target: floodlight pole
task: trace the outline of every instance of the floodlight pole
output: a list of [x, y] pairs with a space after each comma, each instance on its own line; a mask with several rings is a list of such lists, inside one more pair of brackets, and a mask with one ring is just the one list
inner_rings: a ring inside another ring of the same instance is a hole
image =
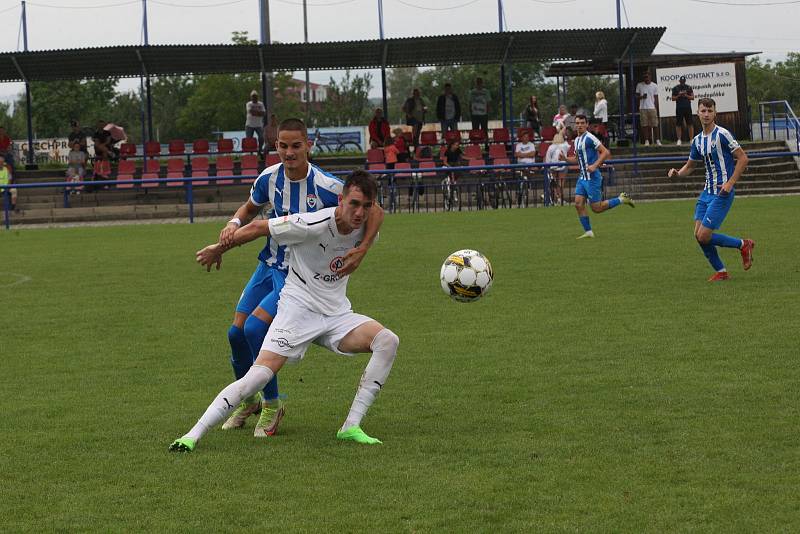
[[[148, 73], [146, 73], [145, 78], [146, 97], [147, 105], [147, 120], [148, 130], [146, 140], [154, 140], [153, 116], [152, 109], [152, 94], [151, 90], [150, 77]], [[142, 0], [143, 12], [143, 25], [144, 45], [149, 47], [148, 19], [147, 18], [147, 0]], [[145, 139], [143, 138], [143, 144]]]
[[[507, 109], [506, 102], [506, 83], [505, 64], [501, 64], [500, 70], [501, 86], [502, 117], [503, 127], [507, 127], [506, 113]], [[503, 23], [503, 11], [502, 0], [497, 0], [498, 12], [499, 31], [501, 34], [504, 30]]]
[[[308, 123], [310, 119], [310, 106], [311, 102], [310, 95], [310, 86], [309, 69], [305, 68], [305, 85], [306, 107], [306, 123]], [[303, 12], [304, 34], [304, 43], [308, 43], [308, 31], [307, 8], [307, 0], [303, 0]], [[265, 121], [267, 120], [265, 116]]]
[[[261, 26], [260, 39], [260, 44], [265, 45], [271, 44], [269, 12], [269, 0], [259, 0]], [[273, 100], [272, 73], [267, 73], [262, 70], [261, 75], [262, 92], [265, 105], [267, 109], [267, 113], [274, 113]]]
[[[617, 141], [619, 141], [624, 131], [625, 117], [625, 100], [624, 77], [624, 72], [622, 58], [619, 57], [618, 66], [619, 105], [619, 116]], [[621, 29], [621, 19], [620, 0], [616, 0], [616, 16], [617, 30]]]
[[[385, 120], [389, 121], [388, 99], [387, 94], [387, 84], [385, 60], [385, 53], [382, 57], [381, 68], [382, 98], [383, 114]], [[384, 32], [383, 9], [383, 0], [378, 0], [379, 35], [381, 41], [385, 39]], [[384, 42], [384, 51], [386, 50], [386, 46]]]
[[[34, 157], [33, 135], [32, 116], [32, 106], [30, 86], [29, 82], [25, 76], [26, 106], [26, 112], [28, 140], [28, 148], [26, 169], [37, 169]], [[23, 38], [24, 52], [28, 51], [27, 27], [26, 10], [26, 2], [22, 0], [21, 5], [22, 7], [21, 12], [23, 31]]]

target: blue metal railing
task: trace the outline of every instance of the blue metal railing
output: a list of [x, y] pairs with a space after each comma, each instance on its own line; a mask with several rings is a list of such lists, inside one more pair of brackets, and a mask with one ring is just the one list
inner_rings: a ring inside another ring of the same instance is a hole
[[[761, 140], [768, 140], [770, 137], [775, 140], [779, 139], [779, 132], [783, 134], [782, 138], [788, 141], [794, 140], [797, 151], [800, 151], [800, 122], [787, 100], [778, 100], [772, 101], [759, 102], [759, 124]], [[767, 127], [766, 138], [764, 129], [765, 123]]]
[[[558, 163], [536, 163], [424, 168], [370, 170], [371, 174], [389, 176], [389, 181], [385, 193], [390, 200], [397, 197], [397, 190], [408, 187], [420, 188], [424, 190], [431, 188], [442, 188], [444, 184], [429, 184], [417, 183], [412, 180], [433, 174], [444, 175], [451, 173], [472, 173], [471, 177], [479, 179], [475, 182], [458, 184], [459, 189], [467, 189], [474, 188], [476, 193], [490, 191], [497, 188], [501, 181], [505, 190], [510, 186], [526, 190], [526, 194], [535, 191], [535, 185], [527, 176], [518, 179], [484, 180], [480, 173], [495, 171], [509, 171], [512, 176], [516, 177], [515, 171], [537, 171], [541, 180], [545, 206], [550, 205], [548, 169], [552, 167], [562, 167], [570, 164], [563, 162]], [[85, 182], [71, 182], [67, 181], [36, 183], [0, 185], [0, 192], [3, 196], [4, 228], [10, 229], [10, 189], [23, 189], [46, 188], [51, 187], [64, 188], [65, 207], [69, 207], [69, 192], [80, 187], [110, 186], [172, 183], [183, 182], [183, 186], [174, 186], [173, 189], [184, 188], [189, 209], [189, 222], [194, 223], [194, 188], [193, 183], [198, 181], [215, 183], [220, 180], [247, 179], [255, 179], [259, 175], [239, 175], [235, 176], [214, 176], [126, 180], [109, 180]], [[615, 165], [666, 162], [686, 162], [686, 156], [658, 156], [642, 158], [623, 158], [608, 160], [600, 170], [608, 173], [605, 182], [613, 182], [615, 173]], [[800, 149], [795, 152], [750, 152], [748, 158], [791, 157], [800, 156]], [[398, 174], [403, 178], [412, 178], [408, 184], [397, 184], [395, 178]], [[335, 171], [330, 174], [344, 176], [353, 171]], [[483, 209], [487, 203], [476, 200], [476, 209]], [[391, 204], [388, 211], [395, 211]], [[131, 188], [124, 188], [119, 191], [127, 191]]]

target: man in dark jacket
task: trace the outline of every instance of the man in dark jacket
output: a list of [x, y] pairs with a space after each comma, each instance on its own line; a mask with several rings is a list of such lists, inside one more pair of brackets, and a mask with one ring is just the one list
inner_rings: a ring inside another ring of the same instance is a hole
[[375, 108], [374, 117], [370, 122], [368, 127], [370, 140], [369, 138], [370, 148], [382, 148], [387, 145], [390, 139], [390, 127], [388, 121], [383, 116], [383, 110], [380, 108]]
[[461, 117], [461, 110], [459, 100], [457, 96], [453, 93], [451, 83], [444, 84], [444, 93], [438, 97], [436, 111], [437, 117], [440, 122], [442, 137], [446, 131], [458, 129], [458, 123]]

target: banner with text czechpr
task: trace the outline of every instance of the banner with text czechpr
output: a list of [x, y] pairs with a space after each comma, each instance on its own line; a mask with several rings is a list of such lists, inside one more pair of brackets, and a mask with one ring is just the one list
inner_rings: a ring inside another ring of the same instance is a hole
[[731, 63], [690, 66], [672, 68], [660, 68], [656, 70], [656, 81], [659, 91], [659, 117], [675, 117], [675, 103], [672, 99], [672, 89], [680, 83], [680, 77], [685, 75], [687, 84], [693, 88], [694, 98], [691, 102], [693, 114], [697, 112], [697, 102], [700, 98], [709, 97], [715, 99], [717, 112], [731, 112], [738, 111], [738, 99], [735, 70], [735, 64]]

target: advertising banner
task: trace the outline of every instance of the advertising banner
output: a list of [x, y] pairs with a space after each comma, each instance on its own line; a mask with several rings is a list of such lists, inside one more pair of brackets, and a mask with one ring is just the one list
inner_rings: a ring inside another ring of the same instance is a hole
[[731, 63], [690, 66], [672, 68], [660, 68], [656, 70], [656, 81], [659, 91], [659, 117], [675, 117], [675, 103], [672, 99], [672, 91], [675, 86], [679, 85], [681, 76], [686, 76], [686, 84], [692, 87], [695, 99], [691, 101], [693, 114], [697, 112], [697, 102], [700, 98], [709, 97], [715, 99], [717, 112], [727, 112], [738, 111], [738, 98], [735, 71], [735, 64]]

